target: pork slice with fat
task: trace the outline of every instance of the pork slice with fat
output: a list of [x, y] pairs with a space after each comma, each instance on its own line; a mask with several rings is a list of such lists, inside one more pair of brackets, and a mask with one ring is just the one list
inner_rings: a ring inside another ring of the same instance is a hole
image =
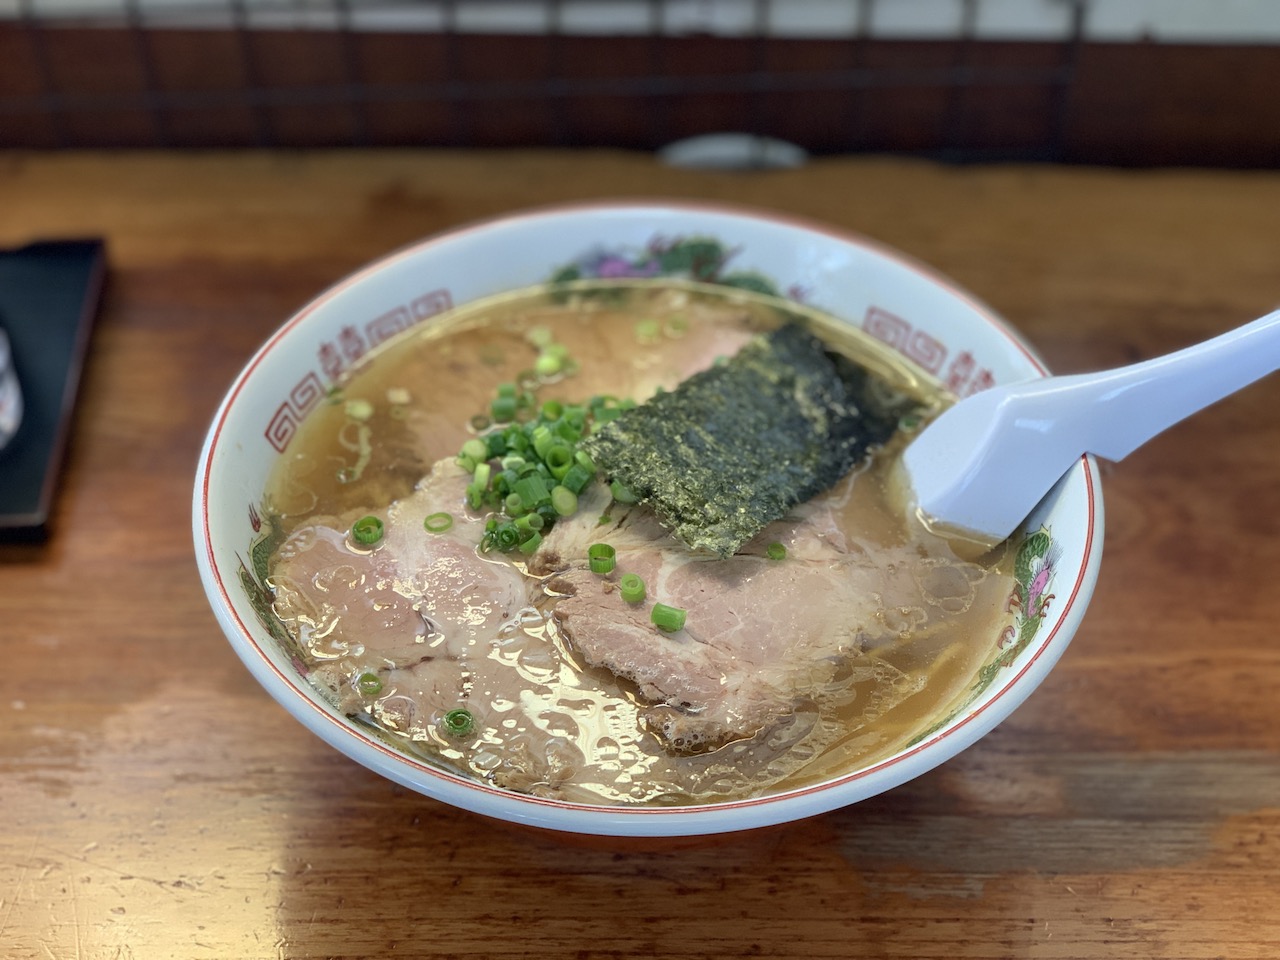
[[[654, 705], [647, 715], [651, 728], [678, 749], [696, 749], [752, 736], [792, 712], [798, 703], [814, 696], [835, 674], [840, 663], [875, 642], [891, 639], [882, 612], [901, 590], [882, 566], [825, 534], [829, 518], [818, 497], [796, 516], [772, 525], [769, 534], [805, 547], [779, 562], [761, 554], [743, 553], [721, 560], [690, 552], [666, 533], [647, 509], [613, 507], [607, 524], [598, 522], [608, 495], [595, 493], [574, 518], [557, 524], [535, 558], [534, 570], [548, 575], [548, 590], [557, 596], [554, 613], [565, 638], [591, 666], [603, 667], [635, 683], [643, 697]], [[585, 561], [589, 545], [604, 541], [616, 548], [616, 571], [603, 577], [590, 572]], [[687, 610], [684, 629], [666, 634], [650, 622], [655, 601]], [[646, 601], [633, 605], [622, 601], [616, 582], [623, 573], [639, 574], [647, 585]]]
[[[450, 459], [436, 464], [414, 493], [385, 511], [385, 537], [371, 549], [350, 543], [346, 532], [358, 515], [317, 521], [294, 532], [280, 548], [271, 576], [277, 613], [311, 657], [313, 679], [332, 690], [342, 710], [397, 738], [401, 747], [501, 786], [536, 794], [557, 795], [584, 759], [576, 742], [551, 730], [552, 722], [536, 716], [506, 724], [512, 706], [536, 699], [554, 704], [558, 666], [542, 657], [539, 642], [529, 642], [526, 627], [538, 632], [543, 616], [530, 606], [528, 582], [520, 569], [502, 557], [486, 558], [477, 551], [485, 522], [465, 511], [465, 487], [471, 477]], [[465, 707], [475, 719], [474, 733], [457, 738], [441, 728], [440, 718], [454, 708]], [[423, 519], [441, 511], [453, 515], [451, 528], [437, 534], [424, 529]], [[369, 672], [377, 677], [376, 690], [361, 689], [360, 678]]]

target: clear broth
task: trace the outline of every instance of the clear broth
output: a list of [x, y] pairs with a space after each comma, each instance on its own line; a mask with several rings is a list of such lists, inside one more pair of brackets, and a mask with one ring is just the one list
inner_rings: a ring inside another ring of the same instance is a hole
[[[733, 799], [797, 788], [830, 779], [892, 754], [935, 720], [971, 683], [999, 631], [1011, 577], [1008, 557], [1000, 549], [973, 563], [901, 511], [891, 480], [901, 435], [834, 487], [843, 533], [862, 550], [912, 577], [937, 578], [927, 609], [882, 609], [882, 624], [896, 639], [845, 661], [820, 698], [805, 698], [784, 720], [754, 736], [698, 755], [674, 752], [647, 730], [642, 716], [648, 705], [630, 682], [583, 664], [552, 616], [555, 601], [530, 584], [531, 601], [491, 637], [471, 645], [468, 701], [487, 722], [466, 742], [442, 735], [430, 716], [414, 717], [414, 703], [394, 704], [395, 689], [370, 702], [351, 695], [350, 686], [378, 643], [372, 636], [358, 655], [319, 646], [290, 626], [316, 687], [403, 751], [510, 790], [591, 803], [688, 804]], [[486, 409], [497, 384], [526, 374], [536, 354], [529, 332], [540, 328], [570, 348], [577, 372], [548, 379], [537, 387], [537, 401], [581, 402], [600, 393], [643, 400], [732, 353], [751, 336], [798, 317], [827, 343], [937, 411], [950, 401], [940, 387], [882, 344], [840, 321], [772, 297], [671, 281], [615, 281], [522, 291], [464, 307], [384, 346], [340, 384], [340, 393], [310, 415], [273, 473], [263, 501], [277, 540], [316, 525], [340, 529], [359, 514], [384, 511], [408, 496], [436, 461], [451, 457], [476, 430], [472, 417]], [[518, 697], [485, 681], [506, 671], [519, 682]], [[368, 401], [372, 415], [356, 420], [348, 413], [350, 400]], [[537, 762], [512, 763], [510, 755], [531, 753]], [[489, 553], [489, 562], [523, 564]]]

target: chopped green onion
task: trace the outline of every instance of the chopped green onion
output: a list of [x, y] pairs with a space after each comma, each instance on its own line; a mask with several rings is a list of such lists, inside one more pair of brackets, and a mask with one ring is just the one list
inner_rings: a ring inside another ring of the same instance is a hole
[[646, 343], [654, 341], [658, 337], [661, 328], [658, 321], [650, 319], [639, 321], [635, 326], [635, 334], [638, 341], [642, 343]]
[[556, 435], [562, 439], [571, 443], [575, 443], [581, 439], [584, 431], [585, 422], [579, 418], [566, 416], [556, 426]]
[[521, 479], [515, 484], [514, 492], [519, 495], [523, 504], [527, 509], [531, 509], [549, 498], [550, 492], [541, 476], [535, 473]]
[[371, 418], [374, 412], [374, 407], [370, 401], [363, 399], [353, 399], [346, 402], [344, 409], [347, 416], [354, 420], [363, 422]]
[[543, 456], [549, 470], [556, 479], [562, 479], [575, 464], [573, 450], [567, 443], [557, 443], [550, 447]]
[[611, 484], [611, 492], [614, 500], [623, 504], [634, 504], [638, 502], [638, 497], [630, 488], [615, 479]]
[[536, 512], [531, 512], [523, 515], [515, 520], [515, 524], [517, 528], [522, 534], [526, 534], [539, 531], [543, 529], [546, 523], [542, 515]]
[[594, 477], [594, 473], [587, 470], [579, 463], [574, 463], [564, 474], [560, 479], [560, 484], [576, 494], [580, 494]]
[[520, 544], [519, 548], [522, 554], [527, 556], [533, 554], [541, 543], [543, 538], [540, 533], [534, 532]]
[[494, 420], [500, 422], [508, 422], [514, 419], [517, 407], [517, 404], [514, 396], [509, 397], [500, 396], [494, 399], [491, 404], [491, 414]]
[[381, 692], [384, 686], [382, 681], [375, 673], [369, 672], [365, 672], [358, 677], [355, 684], [357, 690], [362, 696], [371, 697], [375, 696]]
[[487, 456], [482, 459], [498, 458], [503, 457], [507, 452], [508, 448], [505, 435], [502, 432], [496, 431], [487, 436], [483, 441], [487, 448]]
[[646, 588], [643, 579], [635, 574], [629, 573], [622, 576], [619, 581], [620, 592], [623, 600], [633, 604], [643, 601], [646, 595]]
[[464, 443], [460, 451], [461, 456], [470, 457], [473, 461], [477, 463], [488, 460], [490, 455], [489, 444], [485, 441], [478, 438], [471, 438]]
[[382, 539], [384, 531], [383, 521], [376, 516], [368, 515], [356, 521], [351, 528], [352, 539], [358, 544], [367, 546], [375, 544]]
[[520, 541], [519, 530], [513, 521], [505, 523], [500, 523], [494, 532], [494, 540], [499, 549], [505, 551], [517, 546]]
[[411, 401], [411, 394], [407, 389], [394, 387], [388, 389], [386, 393], [386, 398], [389, 403], [398, 406], [403, 406], [408, 405]]
[[456, 708], [445, 712], [440, 722], [443, 729], [448, 735], [459, 738], [467, 736], [474, 730], [475, 722], [471, 713], [464, 708]]
[[785, 559], [787, 555], [786, 547], [781, 542], [771, 542], [766, 549], [766, 555], [769, 559], [777, 561]]
[[534, 368], [536, 373], [542, 377], [550, 377], [560, 372], [562, 367], [562, 361], [560, 357], [548, 352], [543, 352], [536, 359]]
[[681, 630], [685, 626], [686, 610], [660, 603], [655, 603], [651, 613], [651, 621], [661, 630], [668, 632], [673, 632]]
[[541, 425], [534, 428], [531, 437], [535, 453], [541, 458], [545, 460], [548, 452], [555, 442], [555, 437], [550, 427], [545, 425]]
[[454, 520], [453, 516], [447, 512], [438, 512], [427, 516], [424, 520], [424, 527], [428, 532], [439, 533], [446, 531], [452, 527]]
[[576, 493], [566, 486], [558, 485], [551, 492], [551, 504], [557, 515], [563, 517], [571, 516], [576, 512], [578, 505], [578, 498]]
[[[535, 392], [540, 383], [527, 383], [523, 373], [517, 383], [503, 383], [495, 388], [491, 412], [496, 425], [462, 444], [456, 461], [473, 476], [467, 488], [467, 502], [475, 510], [492, 509], [496, 514], [489, 518], [481, 545], [482, 551], [524, 549], [532, 532], [546, 534], [558, 519], [575, 514], [582, 497], [596, 478], [596, 466], [591, 457], [577, 447], [599, 419], [634, 406], [634, 400], [599, 395], [580, 405], [550, 399], [538, 406]], [[566, 346], [552, 342], [541, 346], [541, 354], [567, 364], [571, 359]], [[628, 504], [636, 499], [620, 484], [616, 491]], [[534, 518], [515, 527], [510, 523], [520, 517], [541, 518], [542, 528]], [[534, 543], [525, 552], [537, 549]]]
[[603, 575], [612, 572], [615, 567], [616, 559], [616, 551], [611, 545], [604, 543], [591, 544], [588, 550], [589, 565], [591, 572]]

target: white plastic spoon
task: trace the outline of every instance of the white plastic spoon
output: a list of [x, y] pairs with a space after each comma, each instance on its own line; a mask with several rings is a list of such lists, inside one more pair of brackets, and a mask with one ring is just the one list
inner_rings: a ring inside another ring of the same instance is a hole
[[1106, 372], [1050, 377], [998, 386], [963, 399], [932, 422], [907, 448], [902, 459], [909, 496], [924, 520], [938, 528], [979, 542], [996, 543], [1007, 538], [1074, 463], [1087, 452], [1117, 462], [1162, 431], [1280, 367], [1280, 309], [1248, 324], [1205, 342], [1165, 356]]

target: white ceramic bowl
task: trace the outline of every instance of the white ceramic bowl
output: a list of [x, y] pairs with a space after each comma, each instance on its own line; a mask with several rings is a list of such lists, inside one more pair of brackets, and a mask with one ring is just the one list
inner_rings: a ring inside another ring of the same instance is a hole
[[351, 722], [319, 696], [265, 626], [251, 556], [267, 474], [307, 412], [318, 403], [343, 366], [377, 343], [446, 309], [495, 293], [543, 282], [571, 263], [586, 275], [652, 271], [653, 253], [693, 238], [717, 240], [726, 256], [713, 267], [713, 279], [767, 278], [781, 294], [797, 297], [887, 341], [963, 396], [985, 386], [1046, 373], [1032, 351], [989, 309], [930, 270], [867, 240], [775, 215], [694, 204], [586, 205], [534, 211], [465, 227], [398, 251], [343, 280], [296, 313], [249, 359], [215, 416], [200, 458], [194, 494], [193, 525], [199, 568], [211, 605], [232, 646], [258, 681], [303, 725], [349, 757], [384, 776], [439, 800], [504, 820], [572, 832], [641, 836], [694, 835], [746, 829], [810, 816], [864, 799], [912, 779], [955, 755], [997, 725], [1042, 681], [1078, 627], [1096, 581], [1103, 530], [1101, 493], [1095, 464], [1082, 459], [1039, 508], [1019, 549], [1017, 603], [1011, 603], [1004, 632], [992, 638], [988, 661], [954, 711], [890, 758], [815, 786], [753, 799], [690, 807], [630, 808], [576, 804], [523, 796], [480, 785], [393, 750]]

